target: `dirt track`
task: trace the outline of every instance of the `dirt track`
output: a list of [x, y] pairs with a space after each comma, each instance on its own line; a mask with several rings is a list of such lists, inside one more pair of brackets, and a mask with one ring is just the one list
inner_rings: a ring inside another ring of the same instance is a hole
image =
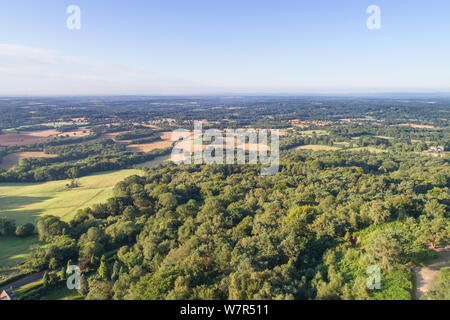
[[42, 272], [35, 273], [27, 276], [11, 283], [1, 288], [0, 289], [0, 293], [4, 288], [4, 290], [8, 290], [12, 291], [17, 289], [25, 285], [38, 281], [43, 278], [45, 271], [40, 271]]
[[414, 273], [416, 278], [415, 299], [420, 299], [428, 290], [432, 289], [441, 268], [450, 267], [450, 244], [444, 248], [440, 248], [435, 250], [438, 256], [436, 259], [433, 259], [426, 262], [424, 267], [418, 268], [413, 268]]

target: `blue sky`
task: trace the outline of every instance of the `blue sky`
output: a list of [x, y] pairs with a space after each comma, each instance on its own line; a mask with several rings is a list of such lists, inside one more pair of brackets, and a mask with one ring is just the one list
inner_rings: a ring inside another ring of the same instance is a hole
[[[0, 95], [44, 94], [205, 94], [228, 93], [329, 93], [410, 91], [415, 92], [450, 92], [450, 0], [413, 0], [403, 1], [381, 0], [279, 0], [275, 1], [233, 0], [127, 0], [2, 0], [0, 4]], [[381, 10], [381, 30], [370, 30], [365, 26], [368, 15], [365, 11], [369, 5], [378, 5]], [[73, 4], [81, 7], [81, 30], [68, 30], [66, 8]]]

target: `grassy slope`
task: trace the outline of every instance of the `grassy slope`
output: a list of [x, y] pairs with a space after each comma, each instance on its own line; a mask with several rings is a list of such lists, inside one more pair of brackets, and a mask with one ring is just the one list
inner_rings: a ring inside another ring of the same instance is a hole
[[[15, 220], [17, 225], [23, 224], [27, 222], [35, 223], [40, 215], [46, 215], [50, 214], [62, 217], [66, 221], [70, 220], [74, 215], [78, 209], [88, 207], [94, 204], [103, 202], [112, 196], [113, 188], [118, 182], [123, 180], [128, 176], [136, 174], [142, 175], [144, 171], [132, 169], [98, 173], [78, 179], [80, 187], [67, 191], [65, 187], [69, 180], [54, 181], [39, 183], [4, 183], [0, 184], [0, 216], [4, 216]], [[33, 237], [26, 239], [22, 239], [14, 237], [2, 237], [0, 240], [0, 268], [11, 266], [20, 263], [24, 261], [31, 245], [38, 243], [37, 237]]]
[[22, 239], [15, 237], [0, 237], [0, 268], [8, 267], [22, 262], [26, 259], [26, 255], [29, 253], [31, 245], [38, 243], [37, 237], [31, 237], [26, 239]]
[[41, 183], [4, 183], [0, 184], [0, 216], [4, 216], [15, 220], [17, 225], [29, 222], [35, 223], [40, 215], [52, 215], [59, 216], [64, 220], [68, 221], [72, 218], [78, 209], [84, 208], [97, 203], [103, 202], [111, 196], [114, 185], [118, 182], [133, 174], [143, 174], [143, 171], [131, 169], [129, 170], [123, 170], [99, 173], [84, 177], [79, 179], [79, 187], [71, 190], [66, 190], [65, 185], [70, 181], [66, 180], [53, 181]]
[[63, 286], [63, 287], [52, 290], [45, 294], [45, 300], [84, 300], [84, 297], [78, 294], [77, 290], [70, 290], [66, 287]]
[[[53, 181], [41, 183], [0, 183], [0, 216], [11, 218], [19, 225], [30, 222], [35, 224], [40, 215], [52, 215], [59, 216], [64, 220], [69, 221], [75, 214], [78, 209], [89, 207], [95, 204], [104, 202], [112, 196], [114, 186], [119, 182], [132, 175], [145, 175], [144, 171], [135, 169], [121, 170], [97, 173], [78, 179], [79, 187], [71, 190], [66, 190], [65, 186], [70, 180]], [[26, 239], [21, 239], [13, 237], [1, 237], [0, 242], [0, 268], [8, 267], [23, 262], [30, 250], [31, 245], [39, 243], [37, 236]], [[168, 156], [162, 156], [140, 166], [147, 167], [155, 167], [167, 160]]]

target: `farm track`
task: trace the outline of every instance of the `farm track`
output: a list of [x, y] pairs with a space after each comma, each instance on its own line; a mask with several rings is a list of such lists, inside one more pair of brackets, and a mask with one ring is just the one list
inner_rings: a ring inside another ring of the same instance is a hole
[[4, 290], [8, 290], [13, 291], [25, 285], [38, 281], [42, 279], [45, 272], [46, 271], [40, 271], [42, 272], [35, 273], [13, 282], [1, 288], [0, 287], [0, 291]]
[[437, 258], [427, 261], [424, 267], [413, 268], [415, 275], [415, 299], [418, 300], [427, 292], [433, 288], [433, 286], [437, 279], [439, 272], [441, 268], [450, 267], [450, 245], [445, 246], [447, 247], [434, 250], [438, 256]]
[[91, 197], [79, 205], [75, 208], [72, 208], [61, 216], [64, 217], [73, 212], [75, 212], [88, 203], [99, 196], [100, 194], [104, 192], [104, 189], [101, 189]]

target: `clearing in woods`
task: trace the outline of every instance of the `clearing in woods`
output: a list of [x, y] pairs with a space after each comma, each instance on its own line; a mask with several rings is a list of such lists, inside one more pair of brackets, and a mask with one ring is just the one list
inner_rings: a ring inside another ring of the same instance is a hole
[[[70, 180], [63, 180], [40, 183], [0, 183], [0, 217], [7, 217], [15, 220], [17, 225], [21, 225], [28, 222], [35, 224], [40, 215], [53, 215], [61, 217], [63, 220], [68, 221], [74, 216], [77, 210], [91, 206], [95, 204], [104, 202], [113, 195], [113, 187], [119, 182], [132, 175], [142, 175], [145, 171], [134, 169], [98, 173], [78, 179], [80, 185], [78, 188], [67, 190], [66, 185]], [[37, 236], [24, 239], [13, 237], [0, 237], [0, 268], [11, 266], [23, 262], [30, 251], [30, 246], [38, 243]]]
[[435, 283], [441, 269], [443, 268], [450, 267], [450, 244], [449, 246], [433, 250], [437, 253], [437, 258], [426, 261], [425, 266], [418, 268], [413, 269], [416, 278], [415, 283], [415, 298], [419, 299], [427, 292], [432, 289]]
[[[132, 175], [145, 175], [144, 170], [134, 169], [124, 169], [115, 171], [103, 172], [90, 175], [78, 179], [79, 187], [67, 190], [66, 185], [70, 180], [51, 181], [40, 183], [0, 183], [0, 217], [13, 218], [18, 226], [28, 222], [35, 224], [40, 215], [53, 215], [61, 217], [64, 221], [69, 221], [75, 214], [77, 210], [104, 202], [113, 195], [113, 188], [119, 182]], [[38, 243], [37, 236], [25, 239], [13, 237], [0, 237], [0, 268], [11, 266], [24, 261], [30, 250], [31, 245]], [[168, 160], [170, 156], [162, 156], [140, 165], [142, 167], [154, 167]]]
[[69, 221], [74, 215], [78, 209], [84, 208], [104, 201], [111, 197], [115, 184], [129, 176], [136, 174], [142, 175], [144, 171], [132, 169], [121, 170], [98, 173], [77, 179], [80, 187], [72, 189], [67, 189], [66, 186], [69, 180], [52, 181], [40, 183], [0, 183], [0, 217], [7, 217], [15, 220], [17, 225], [19, 225], [29, 222], [35, 223], [40, 215], [53, 215], [61, 217], [64, 220]]

